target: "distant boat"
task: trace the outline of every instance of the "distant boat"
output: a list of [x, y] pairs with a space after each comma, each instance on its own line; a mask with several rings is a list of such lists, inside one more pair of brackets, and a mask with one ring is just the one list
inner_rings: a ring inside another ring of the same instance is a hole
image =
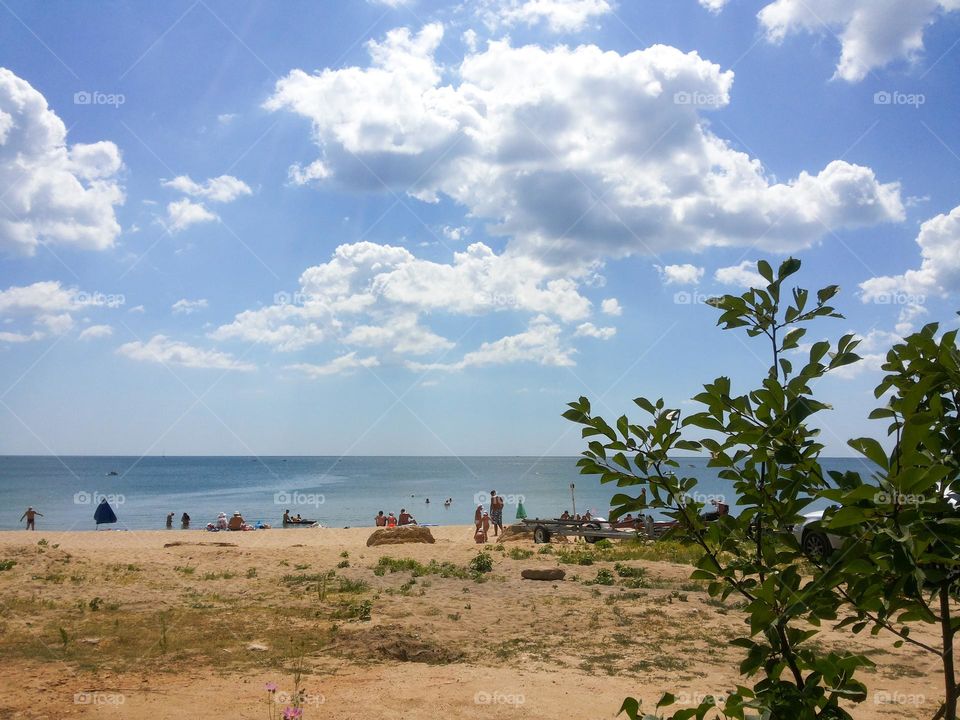
[[117, 471], [113, 470], [112, 470], [107, 473], [106, 472], [106, 476], [118, 476], [119, 474]]
[[300, 526], [311, 527], [319, 524], [318, 520], [312, 519], [302, 519], [298, 521], [296, 520], [283, 520], [282, 523], [284, 527], [293, 526], [295, 527]]

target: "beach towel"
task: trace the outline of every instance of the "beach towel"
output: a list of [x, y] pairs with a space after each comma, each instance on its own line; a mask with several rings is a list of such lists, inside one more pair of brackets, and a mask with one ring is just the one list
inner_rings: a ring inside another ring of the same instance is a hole
[[103, 524], [117, 523], [117, 517], [106, 499], [103, 499], [96, 509], [94, 515], [96, 525]]

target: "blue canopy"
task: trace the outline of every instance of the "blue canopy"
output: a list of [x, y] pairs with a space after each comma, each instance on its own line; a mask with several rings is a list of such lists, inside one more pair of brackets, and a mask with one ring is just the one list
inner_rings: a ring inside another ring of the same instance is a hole
[[117, 516], [105, 498], [104, 498], [97, 507], [94, 514], [94, 518], [97, 525], [102, 524], [117, 523]]

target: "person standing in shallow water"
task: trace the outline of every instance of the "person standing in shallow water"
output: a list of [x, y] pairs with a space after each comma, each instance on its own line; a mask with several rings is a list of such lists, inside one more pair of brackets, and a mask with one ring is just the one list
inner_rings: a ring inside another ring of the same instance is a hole
[[498, 535], [498, 530], [503, 531], [502, 518], [504, 503], [502, 496], [497, 495], [496, 490], [490, 490], [490, 519], [492, 523], [495, 537]]
[[166, 528], [168, 529], [172, 529], [173, 525], [174, 514], [175, 513], [171, 512], [166, 516]]
[[188, 529], [189, 527], [191, 518], [185, 511], [181, 517], [181, 523], [182, 529]]
[[21, 522], [26, 518], [26, 530], [35, 530], [35, 517], [38, 516], [43, 517], [43, 515], [29, 506], [20, 519]]

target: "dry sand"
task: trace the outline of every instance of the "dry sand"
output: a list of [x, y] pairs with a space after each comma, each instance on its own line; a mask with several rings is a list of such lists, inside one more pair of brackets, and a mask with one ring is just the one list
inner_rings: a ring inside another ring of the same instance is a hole
[[[382, 556], [466, 565], [477, 552], [469, 527], [433, 528], [437, 543], [366, 548], [372, 528], [278, 530], [216, 534], [199, 531], [103, 532], [0, 532], [0, 560], [15, 560], [17, 565], [0, 573], [0, 718], [268, 718], [265, 683], [277, 682], [280, 693], [292, 689], [291, 669], [303, 658], [307, 718], [365, 718], [382, 714], [400, 718], [614, 718], [625, 695], [639, 697], [649, 709], [664, 690], [690, 702], [742, 682], [736, 670], [742, 652], [726, 643], [742, 631], [743, 613], [733, 604], [720, 606], [689, 580], [690, 566], [633, 560], [624, 564], [646, 568], [646, 589], [584, 584], [612, 562], [589, 566], [563, 565], [568, 579], [557, 583], [520, 580], [521, 569], [557, 567], [555, 556], [538, 554], [518, 560], [506, 554], [514, 548], [538, 550], [530, 541], [508, 543], [504, 552], [489, 547], [495, 566], [485, 582], [433, 574], [411, 579], [411, 571], [375, 575], [373, 570]], [[934, 660], [909, 648], [895, 649], [890, 638], [830, 631], [819, 641], [823, 646], [859, 650], [870, 655], [878, 669], [862, 676], [872, 695], [853, 712], [857, 718], [931, 718], [941, 697]], [[339, 578], [368, 583], [366, 591], [341, 593]], [[366, 600], [372, 602], [369, 621], [350, 618]], [[332, 568], [337, 574], [323, 587], [316, 578]]]

